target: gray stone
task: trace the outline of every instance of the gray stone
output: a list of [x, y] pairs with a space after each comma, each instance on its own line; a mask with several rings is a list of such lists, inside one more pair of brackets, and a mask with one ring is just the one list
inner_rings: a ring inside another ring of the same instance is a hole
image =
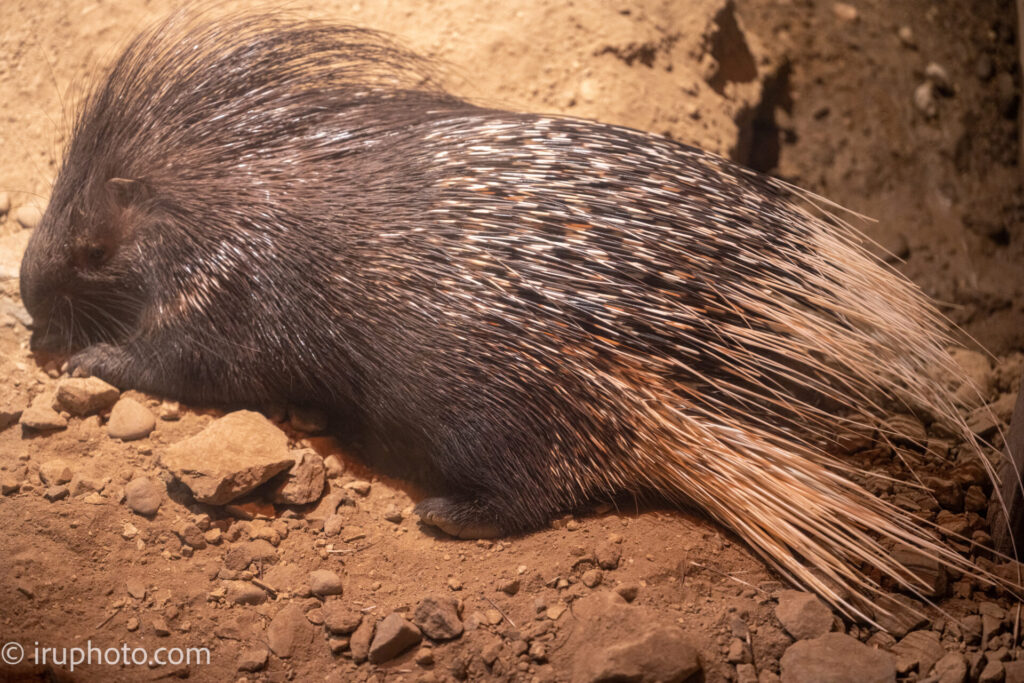
[[418, 628], [397, 613], [392, 613], [383, 619], [377, 626], [376, 631], [369, 649], [368, 658], [371, 663], [378, 664], [390, 660], [416, 645], [422, 640], [422, 635]]
[[201, 432], [168, 448], [159, 461], [190, 489], [197, 501], [214, 505], [223, 505], [252, 490], [291, 466], [294, 462], [287, 448], [287, 436], [276, 426], [260, 414], [249, 411], [239, 411], [229, 414], [212, 423]]

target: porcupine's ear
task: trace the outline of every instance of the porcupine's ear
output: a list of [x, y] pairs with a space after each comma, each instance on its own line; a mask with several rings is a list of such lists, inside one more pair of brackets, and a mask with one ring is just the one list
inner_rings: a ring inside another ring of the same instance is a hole
[[148, 198], [148, 190], [146, 185], [138, 180], [118, 177], [114, 177], [109, 179], [106, 183], [109, 194], [113, 202], [118, 206], [122, 208], [126, 208], [135, 204]]

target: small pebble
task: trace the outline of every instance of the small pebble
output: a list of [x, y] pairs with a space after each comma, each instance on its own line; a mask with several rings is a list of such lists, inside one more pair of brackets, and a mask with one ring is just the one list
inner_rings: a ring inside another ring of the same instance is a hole
[[507, 579], [509, 580], [504, 580], [498, 583], [496, 590], [507, 594], [511, 596], [517, 594], [520, 588], [521, 584], [519, 579]]
[[901, 26], [898, 30], [897, 34], [899, 39], [903, 46], [911, 49], [916, 47], [916, 42], [913, 30], [908, 26]]
[[598, 569], [590, 569], [583, 573], [581, 577], [581, 582], [589, 588], [594, 588], [601, 584], [603, 577], [602, 572]]
[[147, 477], [140, 477], [133, 480], [126, 485], [124, 490], [126, 502], [129, 508], [138, 514], [148, 517], [154, 515], [160, 506], [162, 498], [160, 489], [153, 480]]
[[833, 4], [833, 11], [836, 17], [843, 21], [850, 22], [855, 22], [859, 17], [859, 13], [856, 7], [844, 2], [838, 2]]
[[315, 596], [322, 597], [333, 595], [341, 595], [343, 591], [342, 580], [338, 574], [329, 570], [315, 570], [310, 573], [308, 579], [310, 589]]
[[131, 441], [141, 439], [149, 435], [155, 427], [155, 418], [150, 410], [132, 398], [122, 397], [117, 401], [112, 410], [107, 426], [107, 432], [110, 437], [124, 441]]
[[361, 496], [366, 496], [370, 493], [371, 487], [371, 483], [367, 481], [357, 480], [344, 485], [344, 489], [350, 490]]

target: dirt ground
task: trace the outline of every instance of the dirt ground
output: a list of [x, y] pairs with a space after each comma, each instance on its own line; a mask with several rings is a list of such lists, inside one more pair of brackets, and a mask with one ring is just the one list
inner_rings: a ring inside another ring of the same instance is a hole
[[[600, 588], [637, 589], [634, 604], [680, 629], [700, 654], [705, 680], [777, 680], [780, 658], [794, 640], [775, 615], [782, 580], [715, 522], [673, 510], [598, 510], [525, 537], [493, 542], [455, 541], [424, 530], [409, 511], [417, 493], [366, 470], [326, 438], [290, 431], [292, 443], [339, 455], [343, 471], [330, 478], [330, 488], [352, 494], [341, 531], [328, 535], [313, 514], [262, 509], [255, 517], [193, 502], [157, 461], [163, 450], [213, 421], [211, 412], [183, 405], [180, 419], [162, 420], [147, 438], [124, 443], [106, 435], [106, 415], [70, 419], [65, 430], [37, 433], [0, 420], [0, 645], [178, 647], [210, 648], [210, 663], [169, 666], [0, 669], [0, 677], [65, 677], [69, 680], [144, 680], [183, 676], [195, 680], [569, 680], [588, 644], [572, 635], [573, 603]], [[383, 29], [444, 64], [450, 89], [471, 99], [510, 108], [581, 116], [641, 128], [712, 150], [807, 188], [875, 220], [857, 224], [886, 251], [900, 257], [895, 266], [941, 303], [944, 313], [993, 355], [992, 399], [1016, 392], [1024, 346], [1024, 197], [1019, 160], [1020, 79], [1013, 2], [853, 0], [850, 4], [797, 0], [558, 2], [461, 0], [324, 2], [303, 14]], [[54, 391], [60, 365], [43, 366], [28, 351], [29, 330], [17, 294], [17, 260], [30, 232], [18, 222], [23, 206], [44, 207], [77, 96], [133, 33], [174, 9], [169, 1], [8, 0], [0, 24], [0, 187], [12, 202], [0, 229], [0, 408]], [[309, 595], [308, 573], [328, 568], [342, 577], [345, 601], [369, 618], [412, 613], [428, 595], [459, 599], [466, 634], [377, 664], [354, 662], [349, 635], [325, 636], [319, 598]], [[1016, 637], [976, 644], [945, 617], [988, 613], [978, 604], [1008, 604], [977, 586], [959, 586], [926, 625], [948, 651], [961, 653], [973, 681], [994, 661], [1008, 682], [1019, 651]], [[288, 604], [299, 605], [307, 620], [285, 628], [295, 644], [289, 657], [272, 644], [266, 661], [244, 671], [239, 659], [267, 652], [268, 629]], [[123, 490], [138, 475], [160, 482], [163, 501], [155, 517], [142, 517], [125, 505]], [[72, 467], [68, 494], [51, 503], [40, 466], [59, 457]], [[276, 589], [257, 604], [236, 604], [221, 586], [253, 579]], [[895, 643], [862, 626], [837, 621], [838, 629], [884, 649]], [[191, 525], [223, 533], [194, 549], [182, 529]], [[925, 679], [929, 671], [905, 658], [896, 665], [901, 680]], [[229, 556], [270, 546], [268, 556], [240, 569]], [[616, 567], [600, 569], [599, 551], [611, 544], [622, 552]], [[155, 413], [166, 409], [160, 398], [129, 393]], [[231, 0], [221, 11], [253, 6]]]

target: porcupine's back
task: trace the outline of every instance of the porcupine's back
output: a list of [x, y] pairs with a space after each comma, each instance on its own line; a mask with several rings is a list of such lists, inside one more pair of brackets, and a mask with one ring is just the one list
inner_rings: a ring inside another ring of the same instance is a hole
[[130, 225], [122, 263], [144, 302], [129, 322], [162, 343], [159, 369], [132, 382], [142, 388], [190, 400], [253, 403], [274, 400], [314, 403], [356, 419], [400, 470], [424, 469], [451, 495], [489, 493], [479, 512], [507, 532], [532, 528], [595, 497], [651, 492], [697, 504], [734, 529], [776, 568], [842, 606], [844, 601], [803, 562], [861, 593], [871, 588], [855, 565], [863, 559], [905, 583], [913, 580], [874, 539], [876, 531], [970, 571], [965, 561], [925, 537], [912, 519], [830, 473], [821, 442], [831, 438], [839, 421], [818, 407], [822, 399], [867, 421], [880, 415], [884, 399], [905, 399], [953, 423], [958, 419], [940, 377], [953, 367], [939, 317], [914, 287], [864, 254], [847, 227], [812, 217], [800, 192], [711, 155], [655, 136], [591, 122], [480, 109], [448, 96], [417, 77], [421, 62], [366, 31], [257, 19], [147, 33], [133, 45], [81, 116], [45, 222], [33, 237], [22, 278], [34, 318], [41, 309], [40, 261], [62, 237], [56, 215], [97, 215], [104, 182], [114, 176], [129, 179], [144, 200], [128, 207], [157, 217]]

